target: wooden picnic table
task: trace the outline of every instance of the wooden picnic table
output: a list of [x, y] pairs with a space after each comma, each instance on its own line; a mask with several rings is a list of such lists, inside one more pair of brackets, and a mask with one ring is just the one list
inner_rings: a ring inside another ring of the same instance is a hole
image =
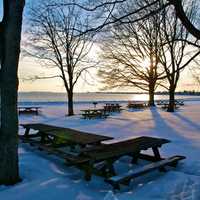
[[[105, 180], [112, 185], [115, 189], [119, 189], [121, 184], [127, 184], [133, 178], [141, 175], [155, 169], [165, 170], [164, 166], [168, 165], [175, 166], [179, 160], [185, 159], [185, 156], [173, 156], [166, 159], [162, 158], [160, 154], [159, 149], [162, 145], [170, 142], [169, 140], [161, 138], [157, 138], [144, 136], [130, 139], [122, 141], [116, 141], [112, 143], [102, 143], [102, 141], [108, 140], [112, 141], [112, 137], [105, 136], [88, 133], [72, 129], [66, 128], [43, 124], [21, 124], [26, 130], [24, 136], [20, 137], [26, 142], [27, 141], [31, 144], [38, 146], [39, 149], [44, 150], [51, 154], [58, 156], [66, 161], [66, 164], [75, 166], [80, 169], [84, 171], [84, 176], [87, 181], [91, 180], [93, 174], [107, 178]], [[114, 165], [115, 161], [116, 161], [123, 156], [130, 156], [132, 159], [132, 163], [137, 163], [137, 159], [142, 159], [147, 160], [153, 163], [146, 165], [141, 168], [137, 168], [134, 172], [122, 174], [117, 174]], [[73, 150], [73, 148], [69, 150], [63, 149], [62, 150], [62, 146], [57, 146], [51, 145], [57, 140], [63, 141], [60, 143], [62, 144], [64, 140], [64, 147], [71, 147], [71, 145], [78, 145], [82, 148], [80, 148]], [[39, 142], [34, 143], [34, 134], [30, 134], [30, 129], [36, 130], [39, 132], [36, 135], [40, 138]], [[148, 149], [152, 149], [153, 155], [144, 154], [140, 152]], [[44, 136], [48, 140], [42, 141]]]
[[[76, 165], [81, 169], [83, 169], [85, 173], [85, 180], [90, 180], [93, 174], [105, 177], [105, 181], [109, 183], [116, 189], [120, 189], [120, 184], [128, 185], [131, 179], [140, 176], [153, 170], [158, 169], [161, 171], [166, 171], [164, 167], [169, 166], [175, 167], [179, 160], [185, 159], [185, 157], [176, 155], [165, 159], [161, 157], [159, 149], [162, 145], [171, 142], [166, 139], [150, 137], [143, 136], [141, 137], [135, 138], [111, 144], [103, 144], [99, 146], [96, 146], [83, 149], [82, 153], [79, 155], [83, 162]], [[115, 161], [116, 161], [123, 156], [128, 156], [132, 157], [132, 163], [137, 164], [137, 160], [140, 159], [151, 161], [151, 163], [139, 168], [137, 168], [131, 172], [129, 172], [122, 174], [117, 174], [114, 165]], [[152, 149], [154, 155], [143, 154], [142, 155], [141, 151]], [[88, 158], [88, 161], [82, 158]]]
[[106, 118], [108, 115], [105, 110], [106, 109], [85, 109], [83, 110], [79, 110], [83, 113], [80, 114], [82, 115], [84, 119], [100, 118]]
[[[162, 102], [164, 103], [160, 104], [163, 109], [167, 109], [169, 106], [169, 102]], [[174, 106], [174, 108], [177, 109], [179, 108], [180, 104], [177, 104], [175, 101]]]
[[[160, 105], [164, 107], [162, 108], [167, 108], [170, 102], [169, 100], [158, 100], [157, 103], [157, 105]], [[175, 107], [182, 106], [184, 105], [184, 100], [180, 99], [177, 99], [174, 101]]]
[[[77, 130], [66, 128], [43, 124], [37, 123], [39, 124], [22, 124], [22, 125], [25, 129], [24, 139], [28, 139], [38, 137], [40, 138], [39, 143], [50, 143], [54, 144], [54, 142], [71, 145], [80, 145], [85, 146], [87, 145], [98, 144], [103, 141], [113, 139], [112, 137], [105, 136], [94, 134], [84, 132]], [[37, 130], [37, 134], [30, 134], [30, 129]]]
[[41, 108], [42, 107], [36, 106], [19, 106], [18, 109], [19, 114], [34, 114], [38, 115]]
[[133, 102], [128, 102], [128, 103], [127, 107], [130, 108], [135, 108], [135, 109], [139, 108], [143, 108], [148, 106], [148, 102], [142, 101], [137, 101]]
[[[163, 144], [171, 142], [169, 140], [160, 138], [148, 137], [146, 137], [142, 136], [144, 137], [139, 137], [123, 141], [110, 144], [102, 144], [99, 146], [89, 147], [81, 150], [80, 157], [84, 156], [89, 158], [89, 163], [86, 164], [90, 171], [85, 171], [85, 178], [86, 180], [90, 180], [93, 173], [99, 175], [97, 174], [102, 173], [102, 176], [108, 177], [116, 174], [116, 172], [113, 165], [116, 160], [123, 156], [131, 156], [133, 161], [131, 162], [136, 163], [138, 158], [152, 161], [156, 161], [161, 160], [161, 155], [160, 157], [159, 149]], [[149, 150], [147, 149], [152, 149], [153, 153], [153, 156], [144, 154], [141, 154], [141, 151], [145, 150]], [[103, 173], [100, 168], [97, 170], [95, 169], [96, 163], [102, 162], [103, 161], [104, 161], [104, 165], [102, 167]], [[105, 172], [107, 171], [108, 173]]]
[[119, 112], [123, 109], [121, 109], [122, 106], [117, 103], [118, 104], [106, 104], [104, 107], [104, 109], [105, 111], [110, 113], [111, 112]]

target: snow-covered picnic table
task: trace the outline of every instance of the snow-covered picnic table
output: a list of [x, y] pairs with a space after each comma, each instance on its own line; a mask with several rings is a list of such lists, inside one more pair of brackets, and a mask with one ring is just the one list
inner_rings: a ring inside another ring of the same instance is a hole
[[[90, 181], [93, 174], [104, 177], [108, 182], [112, 184], [115, 189], [119, 189], [120, 188], [119, 184], [129, 181], [135, 177], [146, 173], [155, 169], [162, 169], [166, 165], [177, 164], [178, 161], [186, 158], [182, 156], [174, 156], [165, 160], [160, 155], [159, 149], [163, 144], [171, 142], [169, 140], [161, 138], [150, 137], [144, 136], [116, 142], [112, 143], [112, 137], [88, 133], [72, 129], [43, 124], [21, 124], [26, 129], [24, 135], [20, 137], [23, 142], [27, 142], [38, 147], [40, 150], [44, 150], [65, 160], [68, 165], [72, 165], [84, 171], [84, 177], [86, 181]], [[114, 167], [114, 163], [123, 156], [130, 156], [132, 159], [132, 163], [136, 164], [138, 159], [148, 160], [156, 164], [147, 165], [140, 170], [135, 172], [116, 176], [116, 172]], [[154, 155], [141, 154], [141, 151], [151, 149], [152, 149]], [[36, 134], [30, 134], [30, 129], [38, 130]], [[108, 140], [111, 140], [111, 144], [104, 144], [100, 142]]]

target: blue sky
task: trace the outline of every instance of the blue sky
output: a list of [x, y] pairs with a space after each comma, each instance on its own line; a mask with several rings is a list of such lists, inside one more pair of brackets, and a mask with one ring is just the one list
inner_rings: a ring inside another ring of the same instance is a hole
[[3, 15], [2, 8], [2, 0], [0, 3], [0, 18], [1, 20]]
[[[38, 80], [33, 82], [31, 81], [23, 81], [24, 78], [27, 78], [27, 76], [34, 76], [44, 74], [46, 69], [41, 67], [37, 62], [30, 58], [21, 58], [20, 60], [19, 71], [19, 75], [20, 81], [19, 90], [22, 91], [46, 91], [63, 92], [65, 91], [63, 86], [63, 82], [58, 79], [50, 80]], [[76, 92], [92, 92], [99, 91], [102, 85], [99, 83], [98, 79], [95, 74], [97, 73], [94, 69], [91, 73], [93, 77], [88, 77], [89, 81], [89, 86], [84, 80], [80, 80], [75, 89]], [[179, 83], [178, 90], [190, 90], [194, 89], [196, 90], [200, 90], [199, 86], [193, 81], [190, 71], [186, 69], [187, 70], [184, 70], [183, 74]], [[2, 1], [0, 1], [0, 18], [2, 18]], [[134, 89], [129, 89], [126, 91], [134, 91]], [[27, 20], [26, 23], [28, 23]], [[22, 37], [23, 39], [23, 34]]]

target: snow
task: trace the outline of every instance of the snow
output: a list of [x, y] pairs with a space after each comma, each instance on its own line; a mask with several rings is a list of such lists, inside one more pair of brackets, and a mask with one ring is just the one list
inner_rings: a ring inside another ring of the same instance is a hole
[[[123, 105], [125, 109], [120, 113], [113, 114], [106, 119], [100, 119], [86, 120], [81, 118], [79, 114], [81, 109], [93, 107], [93, 104], [77, 104], [75, 108], [76, 115], [72, 117], [66, 117], [66, 105], [62, 104], [55, 104], [43, 105], [41, 114], [37, 116], [20, 115], [20, 123], [39, 122], [81, 130], [87, 132], [111, 136], [118, 140], [141, 136], [152, 136], [165, 138], [171, 140], [171, 143], [163, 145], [161, 149], [161, 155], [167, 157], [177, 154], [187, 156], [186, 160], [181, 161], [178, 167], [165, 173], [158, 172], [156, 171], [133, 180], [129, 187], [124, 187], [119, 191], [114, 191], [110, 185], [104, 182], [103, 178], [94, 176], [90, 182], [86, 182], [83, 178], [83, 173], [79, 170], [73, 167], [68, 167], [64, 165], [63, 161], [54, 156], [41, 152], [34, 148], [26, 144], [20, 144], [19, 155], [20, 173], [23, 181], [14, 186], [0, 186], [0, 199], [13, 200], [52, 200], [56, 199], [63, 200], [135, 200], [200, 200], [200, 160], [198, 159], [200, 152], [200, 101], [187, 101], [185, 106], [182, 107], [174, 113], [168, 113], [161, 109], [157, 108], [138, 110], [127, 110], [124, 103]], [[130, 158], [124, 157], [116, 163], [116, 171], [123, 172], [130, 170], [137, 166], [128, 163]], [[19, 131], [22, 135], [24, 130], [20, 127]], [[98, 103], [98, 107], [103, 106]], [[141, 162], [138, 164], [145, 164]]]

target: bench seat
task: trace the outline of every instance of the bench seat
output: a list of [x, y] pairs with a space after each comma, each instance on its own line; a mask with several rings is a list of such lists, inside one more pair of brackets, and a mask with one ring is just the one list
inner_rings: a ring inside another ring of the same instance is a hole
[[89, 160], [89, 158], [83, 156], [79, 156], [78, 154], [74, 152], [75, 153], [71, 152], [67, 152], [60, 150], [58, 149], [60, 148], [52, 148], [45, 145], [40, 145], [37, 147], [41, 150], [43, 150], [49, 153], [57, 156], [65, 160], [67, 165], [69, 166], [82, 164], [88, 162]]
[[111, 184], [114, 188], [119, 190], [120, 188], [120, 184], [125, 184], [125, 185], [129, 184], [130, 180], [137, 177], [154, 170], [157, 169], [163, 169], [163, 167], [169, 165], [167, 166], [174, 164], [174, 167], [180, 159], [181, 160], [185, 159], [185, 157], [183, 156], [175, 155], [177, 156], [173, 156], [160, 161], [158, 161], [154, 163], [148, 164], [135, 170], [134, 171], [125, 173], [120, 175], [114, 176], [110, 178], [105, 180], [107, 182]]

